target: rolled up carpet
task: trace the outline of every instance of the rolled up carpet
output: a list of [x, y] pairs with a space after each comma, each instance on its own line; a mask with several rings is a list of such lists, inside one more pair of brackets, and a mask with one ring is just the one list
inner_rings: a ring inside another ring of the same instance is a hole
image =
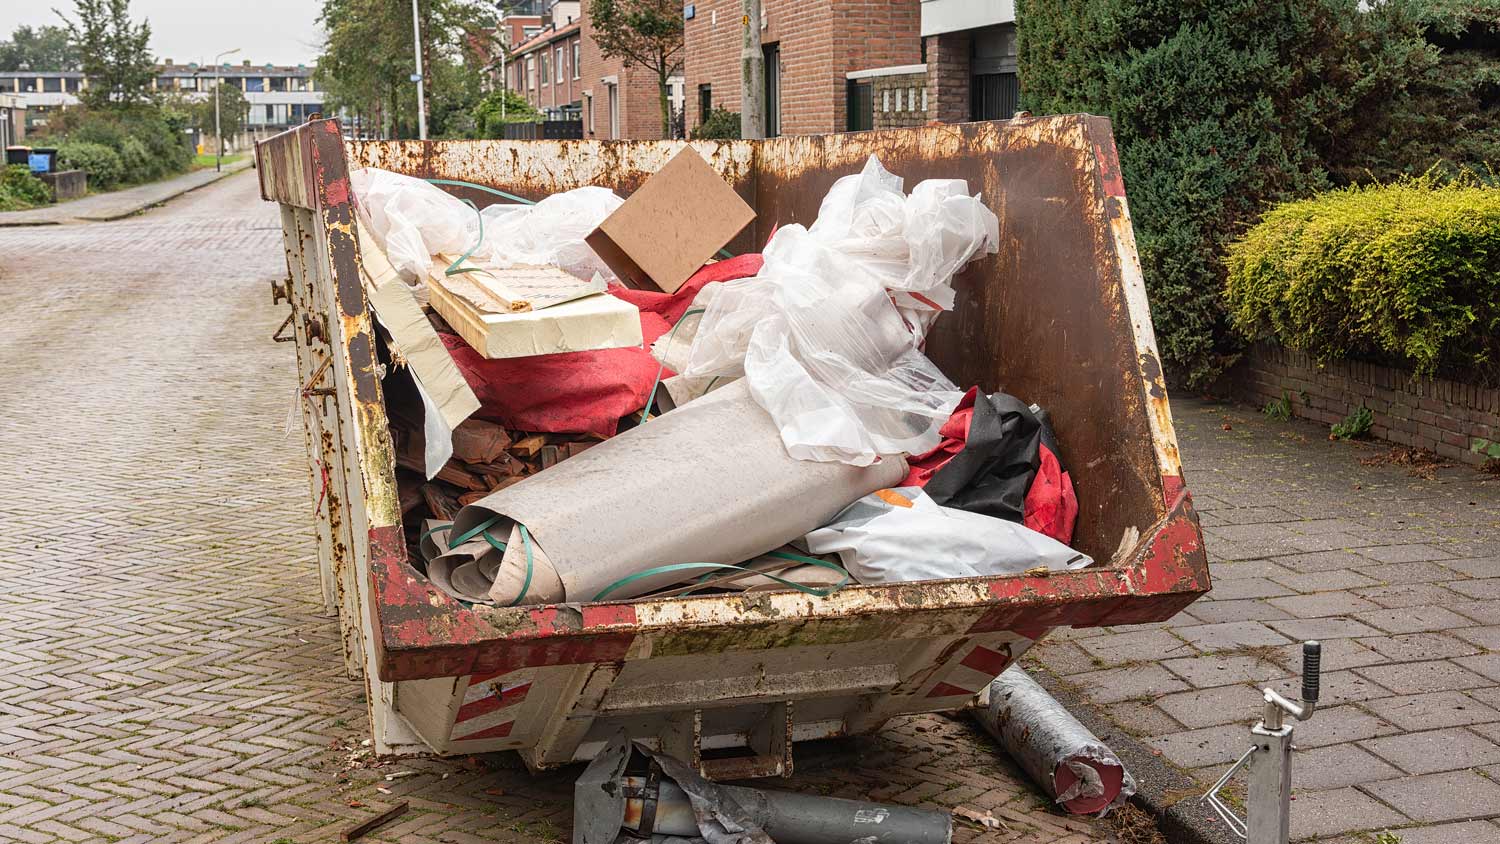
[[776, 426], [739, 380], [461, 509], [451, 530], [459, 545], [429, 561], [429, 574], [437, 586], [463, 599], [513, 605], [629, 598], [714, 571], [713, 564], [737, 564], [766, 553], [817, 528], [859, 497], [901, 481], [908, 467], [901, 456], [888, 456], [867, 467], [797, 460], [788, 455]]
[[1118, 757], [1025, 672], [1014, 666], [995, 678], [982, 696], [973, 714], [1038, 785], [1069, 813], [1101, 815], [1124, 802], [1135, 790], [1135, 782]]

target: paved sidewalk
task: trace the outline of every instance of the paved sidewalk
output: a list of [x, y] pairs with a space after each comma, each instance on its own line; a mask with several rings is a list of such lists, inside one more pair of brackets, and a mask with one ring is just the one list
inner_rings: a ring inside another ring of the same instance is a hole
[[112, 221], [127, 217], [233, 174], [249, 168], [252, 164], [248, 158], [225, 166], [222, 172], [211, 169], [196, 170], [172, 178], [107, 193], [95, 194], [73, 200], [25, 211], [0, 212], [0, 227], [13, 226], [29, 226]]
[[1322, 707], [1311, 721], [1298, 724], [1294, 769], [1293, 840], [1320, 838], [1355, 844], [1389, 828], [1406, 844], [1494, 844], [1500, 837], [1500, 687], [1500, 629], [1500, 479], [1465, 468], [1418, 470], [1378, 462], [1390, 445], [1329, 442], [1326, 428], [1301, 422], [1277, 423], [1250, 409], [1188, 400], [1173, 402], [1189, 488], [1201, 514], [1215, 590], [1166, 625], [1063, 631], [1031, 653], [1105, 707], [1120, 725], [1208, 783], [1248, 747], [1247, 728], [1261, 710], [1255, 684], [1270, 682], [1295, 698], [1301, 639], [1324, 641]]
[[[9, 497], [0, 524], [0, 820], [0, 842], [194, 842], [219, 844], [336, 841], [340, 829], [404, 798], [410, 813], [361, 841], [464, 844], [567, 841], [576, 766], [536, 778], [522, 771], [514, 754], [451, 761], [410, 760], [369, 768], [362, 686], [343, 677], [337, 618], [321, 612], [302, 436], [286, 430], [296, 384], [291, 348], [269, 340], [286, 311], [271, 305], [267, 281], [285, 274], [276, 207], [259, 201], [254, 176], [242, 173], [133, 219], [87, 226], [0, 229], [0, 375], [11, 410], [0, 430], [0, 482]], [[800, 745], [794, 789], [901, 803], [994, 810], [1008, 828], [989, 832], [961, 822], [956, 841], [990, 844], [1103, 844], [1094, 821], [1055, 816], [989, 739], [964, 722], [936, 716], [902, 719], [874, 737]]]

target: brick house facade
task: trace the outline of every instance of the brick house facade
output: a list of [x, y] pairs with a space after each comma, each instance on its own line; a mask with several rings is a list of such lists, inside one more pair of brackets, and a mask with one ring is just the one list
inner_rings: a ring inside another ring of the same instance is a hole
[[[778, 129], [780, 134], [808, 134], [846, 131], [847, 125], [848, 72], [877, 68], [918, 65], [921, 61], [920, 0], [831, 0], [821, 3], [801, 3], [790, 0], [763, 0], [762, 43], [775, 66], [768, 65], [767, 77], [779, 80], [779, 110], [767, 116], [768, 131]], [[690, 130], [702, 121], [707, 105], [740, 111], [740, 83], [741, 5], [733, 0], [709, 0], [693, 3], [693, 16], [685, 21], [685, 50], [686, 126]]]
[[550, 114], [565, 109], [581, 108], [583, 85], [581, 54], [582, 50], [581, 23], [575, 21], [559, 29], [544, 31], [514, 49], [506, 66], [507, 84], [510, 89], [520, 93], [538, 110]]

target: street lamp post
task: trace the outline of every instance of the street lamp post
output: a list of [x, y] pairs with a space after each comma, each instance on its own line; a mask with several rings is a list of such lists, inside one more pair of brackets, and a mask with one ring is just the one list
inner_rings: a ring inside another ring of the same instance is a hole
[[418, 0], [412, 0], [416, 71], [411, 78], [417, 85], [417, 104], [419, 127], [419, 138], [425, 141], [427, 137], [427, 125], [425, 107], [419, 12], [418, 5]]
[[235, 48], [216, 55], [214, 63], [215, 69], [215, 85], [214, 89], [216, 145], [215, 164], [216, 171], [221, 171], [221, 161], [223, 150], [220, 117], [220, 103], [219, 88], [221, 84], [221, 61], [223, 57], [239, 52], [240, 48]]

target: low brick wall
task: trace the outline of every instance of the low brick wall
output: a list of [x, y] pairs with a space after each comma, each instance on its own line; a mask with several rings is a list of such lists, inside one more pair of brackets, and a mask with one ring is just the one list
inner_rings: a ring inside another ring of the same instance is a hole
[[1479, 465], [1488, 458], [1471, 450], [1475, 439], [1500, 440], [1500, 390], [1443, 379], [1420, 379], [1403, 370], [1369, 363], [1345, 361], [1321, 365], [1307, 354], [1269, 343], [1254, 345], [1219, 384], [1218, 390], [1258, 408], [1288, 395], [1295, 416], [1329, 424], [1340, 421], [1363, 405], [1374, 413], [1373, 436], [1399, 444], [1430, 449], [1450, 460]]

